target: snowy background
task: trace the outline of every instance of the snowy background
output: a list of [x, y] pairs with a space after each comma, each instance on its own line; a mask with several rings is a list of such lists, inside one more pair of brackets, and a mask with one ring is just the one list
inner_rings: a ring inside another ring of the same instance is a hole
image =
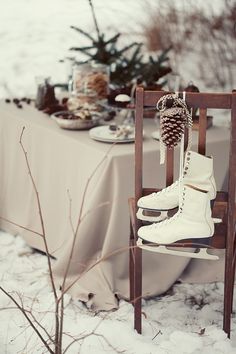
[[[74, 52], [69, 51], [70, 47], [86, 44], [85, 39], [69, 27], [73, 25], [80, 27], [92, 33], [94, 29], [91, 12], [87, 0], [6, 0], [0, 0], [0, 46], [1, 50], [0, 61], [0, 97], [10, 97], [14, 95], [18, 97], [26, 95], [34, 95], [36, 91], [35, 76], [51, 77], [53, 82], [64, 82], [68, 79], [69, 68], [68, 61], [61, 63], [59, 61], [69, 56], [74, 56]], [[145, 10], [145, 1], [153, 6], [157, 4], [157, 0], [95, 0], [94, 4], [99, 25], [102, 31], [114, 33], [122, 32], [121, 41], [128, 43], [132, 40], [144, 41], [140, 35], [141, 23], [144, 23], [149, 11]], [[183, 64], [183, 69], [185, 73], [185, 85], [193, 78], [193, 68]], [[194, 2], [206, 8], [212, 4], [211, 0], [198, 0]], [[222, 0], [215, 0], [214, 5], [214, 11], [219, 13], [222, 6]], [[189, 6], [190, 0], [173, 0], [174, 3]]]
[[[90, 10], [87, 0], [7, 0], [0, 0], [0, 46], [1, 50], [0, 63], [0, 96], [10, 95], [13, 93], [18, 96], [26, 94], [31, 94], [35, 89], [35, 76], [51, 76], [53, 81], [65, 82], [68, 74], [68, 69], [67, 65], [59, 62], [59, 60], [76, 54], [69, 51], [69, 47], [78, 45], [78, 43], [83, 44], [83, 37], [69, 27], [73, 25], [83, 28], [87, 31], [94, 32], [94, 27]], [[123, 0], [108, 1], [110, 0], [95, 0], [96, 12], [101, 29], [109, 31], [113, 29], [121, 31], [129, 37], [137, 31], [137, 20], [143, 16], [142, 11], [142, 1]]]
[[[234, 312], [232, 324], [232, 339], [228, 340], [222, 329], [223, 283], [200, 285], [176, 284], [166, 296], [144, 302], [143, 310], [145, 314], [143, 337], [133, 331], [133, 310], [131, 305], [122, 301], [118, 311], [111, 313], [103, 313], [96, 315], [85, 308], [82, 303], [67, 298], [66, 317], [66, 327], [65, 346], [70, 339], [69, 335], [79, 337], [82, 333], [95, 331], [95, 333], [82, 342], [71, 347], [68, 353], [97, 354], [108, 353], [149, 354], [182, 354], [186, 353], [205, 354], [236, 353], [236, 320]], [[70, 25], [76, 25], [87, 30], [93, 30], [91, 14], [86, 0], [0, 0], [0, 97], [33, 95], [36, 89], [35, 76], [51, 76], [54, 82], [65, 82], [69, 72], [68, 64], [58, 62], [70, 54], [69, 47], [82, 44], [80, 35], [70, 29]], [[25, 245], [21, 238], [2, 233], [0, 233], [0, 271], [1, 285], [14, 292], [14, 296], [23, 298], [25, 306], [32, 308], [35, 315], [40, 318], [43, 325], [50, 330], [52, 301], [52, 294], [46, 280], [47, 269], [46, 258], [42, 255], [35, 253]], [[0, 353], [13, 354], [30, 354], [43, 353], [43, 349], [26, 324], [22, 316], [4, 294], [0, 292], [0, 309], [1, 313], [0, 330]], [[145, 17], [143, 6], [144, 1], [124, 0], [94, 0], [98, 20], [101, 28], [110, 31], [122, 29], [125, 40], [133, 39], [139, 30], [139, 21]], [[215, 8], [220, 9], [221, 2], [214, 1]], [[211, 1], [198, 1], [206, 7]], [[155, 4], [155, 0], [149, 0]]]

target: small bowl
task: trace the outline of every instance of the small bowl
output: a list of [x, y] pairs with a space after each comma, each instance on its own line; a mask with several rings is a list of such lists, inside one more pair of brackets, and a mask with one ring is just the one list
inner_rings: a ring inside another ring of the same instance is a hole
[[62, 111], [54, 113], [50, 116], [56, 121], [60, 128], [64, 129], [73, 130], [86, 130], [94, 127], [98, 125], [100, 119], [100, 115], [96, 112], [91, 113], [91, 119], [72, 118], [68, 118], [68, 117], [72, 117], [74, 114], [76, 117], [76, 111]]

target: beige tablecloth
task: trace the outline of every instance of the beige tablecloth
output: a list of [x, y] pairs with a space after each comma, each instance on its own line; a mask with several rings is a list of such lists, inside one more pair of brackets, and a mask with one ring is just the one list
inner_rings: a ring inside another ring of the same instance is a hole
[[[0, 215], [16, 223], [37, 231], [41, 231], [36, 199], [26, 166], [25, 159], [19, 144], [19, 139], [23, 126], [25, 126], [23, 141], [39, 194], [50, 253], [56, 257], [53, 271], [58, 285], [61, 283], [70, 252], [73, 235], [72, 229], [76, 224], [81, 207], [84, 191], [88, 180], [100, 162], [101, 164], [89, 184], [82, 213], [84, 217], [79, 228], [68, 276], [68, 284], [78, 278], [79, 279], [70, 290], [73, 295], [84, 301], [90, 300], [90, 305], [96, 309], [109, 309], [117, 307], [117, 297], [129, 298], [128, 262], [129, 216], [127, 199], [134, 194], [134, 144], [120, 144], [112, 147], [108, 144], [91, 140], [88, 131], [68, 131], [60, 129], [50, 117], [36, 110], [31, 106], [25, 105], [23, 109], [18, 109], [12, 104], [0, 102], [0, 166], [1, 170], [0, 181]], [[144, 252], [143, 294], [149, 296], [165, 292], [180, 276], [186, 281], [213, 281], [222, 279], [223, 265], [222, 259], [216, 262], [192, 260], [187, 268], [190, 259]], [[164, 176], [163, 168], [159, 169], [159, 143], [151, 137], [151, 132], [156, 131], [155, 121], [146, 119], [145, 124], [144, 163], [144, 181], [146, 186], [154, 187], [163, 186]], [[213, 127], [207, 131], [208, 153], [215, 155], [215, 172], [218, 189], [224, 186], [228, 161], [228, 129]], [[1, 228], [15, 234], [20, 233], [29, 245], [43, 251], [42, 239], [38, 236], [7, 222], [1, 221]], [[111, 253], [120, 249], [124, 249], [113, 256]], [[105, 256], [102, 262], [97, 261]], [[196, 143], [196, 133], [193, 138]], [[97, 262], [97, 266], [91, 266]], [[90, 271], [84, 271], [90, 267]]]

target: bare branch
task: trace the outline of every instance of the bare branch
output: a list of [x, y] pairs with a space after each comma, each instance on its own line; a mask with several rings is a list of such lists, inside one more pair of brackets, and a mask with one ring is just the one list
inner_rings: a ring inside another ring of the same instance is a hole
[[51, 260], [49, 252], [49, 250], [47, 242], [43, 216], [41, 206], [39, 195], [31, 169], [28, 158], [27, 153], [22, 142], [23, 135], [25, 127], [23, 127], [20, 137], [20, 141], [19, 142], [21, 147], [24, 154], [25, 160], [30, 178], [36, 197], [37, 201], [37, 205], [39, 213], [44, 245], [47, 257], [48, 266], [49, 272], [49, 276], [54, 296], [55, 302], [55, 339], [54, 343], [55, 347], [55, 353], [59, 353], [57, 346], [58, 346], [58, 340], [60, 324], [58, 304], [57, 298], [58, 300], [58, 298], [56, 290], [56, 287], [53, 275], [52, 268]]
[[83, 193], [82, 200], [79, 213], [78, 219], [75, 231], [73, 237], [73, 239], [71, 249], [68, 260], [64, 275], [62, 284], [61, 289], [62, 287], [61, 293], [63, 294], [59, 297], [58, 301], [62, 300], [61, 299], [61, 296], [66, 292], [65, 290], [65, 286], [66, 280], [70, 266], [75, 246], [76, 239], [81, 222], [83, 210], [88, 188], [91, 180], [94, 176], [98, 170], [100, 166], [101, 166], [108, 156], [114, 145], [113, 143], [105, 155], [102, 159], [97, 165], [92, 173], [89, 177], [86, 183]]
[[69, 217], [70, 225], [73, 233], [74, 235], [75, 231], [72, 220], [72, 198], [71, 198], [69, 190], [67, 190], [68, 197], [69, 201]]
[[43, 237], [43, 234], [36, 231], [28, 228], [12, 221], [8, 219], [1, 216], [0, 215], [0, 219], [12, 224], [21, 228], [35, 234], [40, 235], [38, 236]]
[[55, 284], [53, 277], [51, 261], [48, 247], [46, 237], [44, 223], [41, 206], [39, 195], [31, 170], [31, 167], [30, 167], [28, 158], [27, 153], [22, 142], [23, 135], [25, 128], [25, 126], [24, 126], [21, 133], [19, 142], [25, 157], [25, 160], [30, 178], [37, 200], [37, 205], [39, 213], [41, 226], [42, 228], [42, 235], [46, 252], [49, 270], [49, 273], [51, 284], [53, 291], [55, 299], [57, 299], [57, 296]]
[[0, 285], [0, 290], [14, 302], [17, 307], [21, 312], [25, 318], [26, 318], [30, 325], [34, 330], [44, 345], [50, 353], [54, 354], [53, 350], [51, 349], [43, 337], [34, 324], [30, 318], [27, 313], [14, 298], [14, 297], [3, 288]]
[[[71, 282], [61, 293], [62, 294], [67, 292], [81, 277], [92, 269], [97, 265], [103, 261], [110, 258], [111, 257], [118, 254], [131, 249], [137, 248], [138, 246], [134, 245], [136, 246], [128, 246], [122, 247], [114, 251], [113, 251], [106, 255], [100, 258], [94, 263], [90, 266], [82, 273]], [[60, 301], [61, 297], [60, 298], [59, 296], [58, 301]]]

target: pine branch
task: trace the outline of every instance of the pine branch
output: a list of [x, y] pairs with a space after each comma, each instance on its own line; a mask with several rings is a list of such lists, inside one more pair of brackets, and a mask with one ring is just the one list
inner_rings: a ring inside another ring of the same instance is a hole
[[104, 43], [106, 45], [112, 43], [113, 43], [114, 45], [115, 41], [116, 43], [121, 34], [119, 33], [117, 34], [116, 35], [112, 37]]
[[68, 50], [87, 50], [92, 49], [95, 47], [93, 46], [86, 46], [84, 47], [72, 47]]
[[93, 0], [88, 0], [89, 2], [89, 3], [91, 9], [94, 22], [98, 38], [99, 41], [100, 36], [101, 38], [100, 32], [97, 21], [95, 13], [94, 8], [92, 1]]
[[94, 55], [90, 53], [86, 50], [85, 50], [82, 48], [77, 48], [73, 47], [69, 49], [73, 51], [77, 51], [81, 52], [86, 55], [90, 57], [91, 58], [95, 57], [94, 56]]
[[70, 28], [71, 28], [82, 34], [88, 38], [93, 42], [94, 42], [94, 40], [92, 36], [88, 33], [81, 29], [75, 26], [70, 26]]
[[124, 52], [130, 49], [135, 46], [139, 46], [139, 48], [140, 48], [142, 44], [135, 42], [131, 43], [131, 44], [126, 46], [122, 49], [116, 52], [117, 54], [117, 55], [121, 56]]

